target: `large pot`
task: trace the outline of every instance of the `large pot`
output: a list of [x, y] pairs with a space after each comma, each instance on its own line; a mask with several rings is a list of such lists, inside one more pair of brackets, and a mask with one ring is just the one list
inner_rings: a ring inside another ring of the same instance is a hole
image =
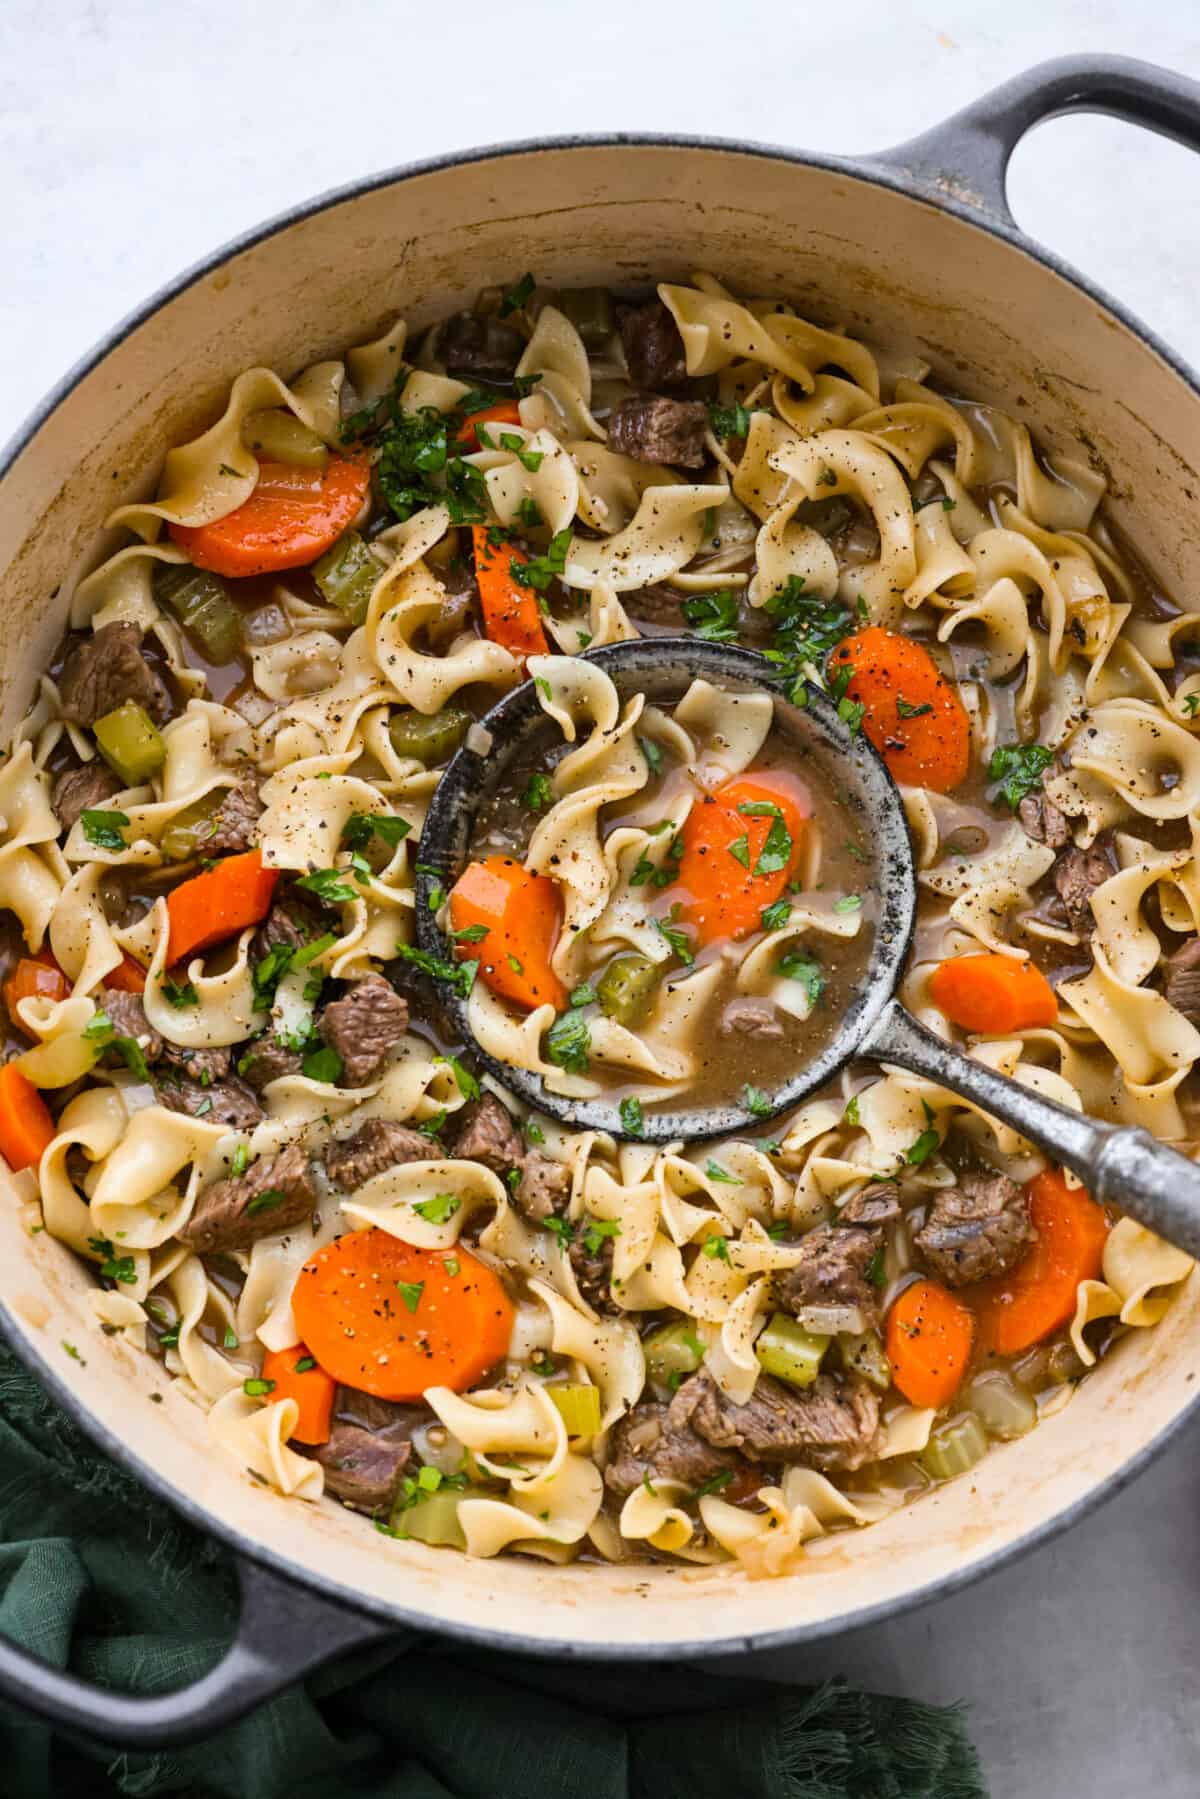
[[[1112, 511], [1175, 595], [1200, 590], [1200, 394], [1195, 376], [1120, 309], [1019, 234], [1004, 202], [1004, 168], [1017, 141], [1039, 119], [1078, 108], [1109, 111], [1200, 147], [1200, 86], [1124, 59], [1074, 59], [1047, 64], [1007, 84], [924, 137], [887, 154], [852, 162], [729, 142], [636, 137], [544, 141], [473, 152], [372, 179], [283, 217], [196, 267], [119, 328], [57, 389], [14, 440], [0, 481], [1, 655], [4, 735], [17, 723], [65, 622], [54, 596], [70, 567], [96, 550], [96, 524], [115, 502], [152, 482], [163, 447], [186, 438], [218, 412], [232, 376], [258, 362], [287, 373], [370, 335], [400, 311], [417, 328], [527, 267], [558, 284], [678, 278], [707, 267], [744, 291], [788, 294], [805, 311], [856, 332], [915, 345], [952, 384], [1019, 413], [1051, 449], [1068, 451], [1081, 435], [1110, 471]], [[346, 1510], [281, 1499], [215, 1452], [204, 1420], [148, 1358], [89, 1328], [90, 1271], [47, 1235], [26, 1236], [10, 1193], [0, 1193], [0, 1327], [15, 1351], [98, 1446], [194, 1523], [229, 1544], [241, 1557], [244, 1599], [240, 1638], [228, 1657], [199, 1685], [156, 1699], [126, 1699], [63, 1676], [7, 1642], [0, 1646], [0, 1690], [42, 1714], [139, 1746], [208, 1733], [340, 1649], [409, 1623], [511, 1650], [612, 1658], [673, 1658], [800, 1641], [852, 1627], [954, 1589], [1062, 1528], [1146, 1466], [1200, 1399], [1200, 1283], [1191, 1281], [1156, 1330], [1131, 1332], [1058, 1416], [988, 1457], [976, 1471], [861, 1533], [828, 1539], [793, 1579], [751, 1582], [737, 1570], [552, 1565], [523, 1557], [485, 1561], [382, 1539]], [[87, 1343], [84, 1360], [67, 1359], [62, 1342]]]

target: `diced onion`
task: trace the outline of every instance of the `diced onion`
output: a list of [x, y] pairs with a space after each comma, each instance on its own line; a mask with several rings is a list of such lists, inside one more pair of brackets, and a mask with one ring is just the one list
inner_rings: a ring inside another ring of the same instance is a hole
[[465, 744], [475, 753], [481, 756], [489, 755], [494, 743], [494, 738], [492, 732], [482, 725], [476, 722], [471, 725], [466, 735]]
[[855, 1336], [862, 1335], [868, 1327], [860, 1307], [844, 1305], [802, 1307], [796, 1314], [797, 1321], [807, 1330], [815, 1334], [829, 1336], [844, 1334]]

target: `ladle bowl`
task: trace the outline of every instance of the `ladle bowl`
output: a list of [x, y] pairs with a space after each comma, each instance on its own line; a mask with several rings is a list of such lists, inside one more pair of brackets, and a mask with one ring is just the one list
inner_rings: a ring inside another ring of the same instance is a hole
[[[824, 771], [858, 821], [860, 836], [874, 857], [863, 884], [875, 901], [874, 935], [867, 969], [833, 1036], [768, 1097], [771, 1109], [752, 1111], [734, 1095], [722, 1105], [644, 1110], [638, 1142], [696, 1141], [748, 1130], [760, 1136], [771, 1119], [796, 1108], [856, 1057], [894, 1066], [927, 1079], [972, 1103], [1080, 1177], [1096, 1199], [1119, 1208], [1193, 1256], [1200, 1256], [1200, 1167], [1140, 1129], [1093, 1119], [1046, 1098], [969, 1056], [925, 1027], [894, 997], [911, 945], [918, 892], [912, 846], [901, 797], [886, 765], [864, 735], [851, 732], [827, 696], [810, 683], [803, 707], [790, 702], [774, 664], [756, 652], [695, 637], [653, 637], [604, 646], [585, 655], [609, 676], [623, 701], [640, 692], [652, 703], [672, 704], [697, 677], [733, 691], [764, 691], [773, 695], [776, 728]], [[529, 680], [505, 696], [481, 721], [489, 742], [486, 751], [465, 744], [452, 758], [431, 799], [417, 853], [416, 908], [418, 946], [429, 956], [452, 961], [455, 951], [438, 924], [437, 890], [449, 891], [478, 846], [480, 812], [503, 790], [513, 767], [558, 739], [540, 704], [535, 684]], [[467, 999], [442, 981], [446, 1008], [464, 1040], [498, 1083], [527, 1104], [574, 1129], [598, 1129], [618, 1139], [631, 1137], [614, 1098], [573, 1099], [549, 1090], [540, 1075], [502, 1062], [481, 1047], [472, 1032]]]

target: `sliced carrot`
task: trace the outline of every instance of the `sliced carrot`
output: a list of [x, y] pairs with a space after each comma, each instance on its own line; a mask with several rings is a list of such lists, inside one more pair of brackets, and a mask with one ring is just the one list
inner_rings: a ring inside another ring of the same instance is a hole
[[977, 1306], [982, 1341], [1001, 1356], [1020, 1353], [1060, 1328], [1074, 1315], [1080, 1281], [1099, 1278], [1109, 1222], [1104, 1210], [1081, 1188], [1068, 1188], [1061, 1170], [1047, 1170], [1028, 1183], [1030, 1218], [1038, 1234], [1036, 1242], [1020, 1265], [1010, 1274], [980, 1286]]
[[531, 873], [513, 858], [496, 855], [468, 865], [450, 893], [451, 929], [472, 934], [456, 944], [461, 957], [479, 960], [479, 978], [499, 996], [529, 1010], [549, 1003], [559, 1012], [567, 1003], [566, 989], [550, 965], [562, 923], [563, 911], [559, 890], [551, 878]]
[[489, 527], [472, 527], [476, 575], [486, 635], [522, 661], [533, 654], [547, 654], [549, 649], [535, 590], [522, 584], [511, 574], [512, 564], [523, 565], [530, 559], [523, 550], [508, 541], [490, 542]]
[[174, 964], [261, 921], [269, 909], [279, 870], [264, 867], [259, 849], [223, 858], [211, 869], [173, 888], [167, 899], [170, 926], [168, 960]]
[[123, 954], [121, 963], [104, 977], [104, 984], [119, 991], [140, 994], [144, 991], [146, 983], [146, 974], [142, 966], [126, 953]]
[[331, 1433], [336, 1383], [316, 1361], [307, 1347], [301, 1344], [282, 1351], [265, 1353], [263, 1361], [262, 1378], [274, 1384], [267, 1398], [272, 1403], [289, 1398], [296, 1402], [299, 1415], [290, 1439], [309, 1445], [318, 1445], [327, 1442]]
[[1029, 961], [1020, 961], [996, 952], [955, 956], [939, 964], [929, 978], [928, 989], [933, 1002], [950, 1021], [968, 1031], [993, 1035], [1054, 1024], [1058, 1015], [1056, 995], [1043, 974]]
[[35, 957], [22, 957], [3, 985], [3, 1001], [10, 1020], [21, 1029], [16, 1007], [22, 999], [38, 996], [56, 1002], [66, 999], [72, 990], [70, 984], [49, 949], [42, 949]]
[[844, 640], [830, 655], [829, 670], [831, 679], [844, 669], [851, 671], [845, 698], [865, 706], [861, 727], [899, 782], [946, 793], [962, 782], [968, 771], [970, 759], [970, 723], [955, 687], [941, 675], [926, 647], [904, 634], [872, 626]]
[[171, 524], [170, 535], [195, 565], [233, 579], [309, 565], [324, 553], [352, 523], [368, 494], [370, 475], [366, 461], [334, 457], [323, 470], [262, 461], [258, 481], [249, 498], [233, 512], [206, 525], [191, 527]]
[[348, 1233], [318, 1251], [302, 1268], [291, 1297], [295, 1322], [312, 1354], [333, 1380], [384, 1399], [412, 1402], [434, 1385], [465, 1391], [506, 1355], [515, 1311], [496, 1274], [460, 1245], [449, 1251], [420, 1250], [376, 1228]]
[[975, 1319], [971, 1310], [944, 1287], [932, 1280], [920, 1280], [904, 1290], [889, 1310], [886, 1327], [886, 1345], [896, 1387], [913, 1405], [940, 1409], [951, 1401], [966, 1371], [974, 1341]]
[[694, 803], [681, 833], [682, 851], [677, 867], [680, 918], [693, 928], [701, 945], [726, 937], [737, 938], [761, 927], [761, 911], [781, 897], [798, 866], [806, 817], [811, 815], [811, 802], [803, 781], [786, 771], [774, 769], [740, 775]]
[[[485, 426], [521, 425], [518, 403], [514, 401], [504, 401], [492, 406], [471, 414], [467, 417], [455, 442], [458, 447], [465, 447], [471, 450], [481, 448], [476, 428], [481, 424]], [[493, 436], [493, 448], [497, 444]]]
[[39, 1092], [15, 1064], [11, 1062], [0, 1067], [0, 1153], [14, 1173], [37, 1164], [55, 1135], [54, 1121]]

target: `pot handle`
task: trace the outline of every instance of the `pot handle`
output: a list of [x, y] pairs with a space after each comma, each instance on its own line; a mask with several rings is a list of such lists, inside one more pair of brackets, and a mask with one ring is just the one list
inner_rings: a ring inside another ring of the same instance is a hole
[[975, 1104], [1077, 1174], [1097, 1201], [1114, 1203], [1148, 1229], [1196, 1258], [1200, 1258], [1200, 1166], [1138, 1128], [1113, 1125], [1060, 1105], [964, 1054], [930, 1031], [893, 998], [885, 1008], [858, 1052], [928, 1079]]
[[241, 1596], [238, 1627], [233, 1643], [217, 1665], [190, 1685], [169, 1692], [142, 1696], [123, 1694], [65, 1672], [0, 1635], [0, 1696], [65, 1730], [78, 1732], [105, 1743], [144, 1751], [187, 1744], [206, 1737], [232, 1723], [346, 1650], [397, 1638], [396, 1628], [364, 1616], [313, 1592], [241, 1556], [236, 1562]]
[[1018, 229], [1005, 195], [1007, 167], [1015, 147], [1032, 127], [1051, 118], [1078, 111], [1102, 112], [1145, 127], [1200, 151], [1200, 84], [1170, 70], [1127, 57], [1078, 55], [1041, 62], [990, 91], [932, 129], [896, 147], [866, 159], [870, 164], [913, 179], [937, 201], [956, 200]]

